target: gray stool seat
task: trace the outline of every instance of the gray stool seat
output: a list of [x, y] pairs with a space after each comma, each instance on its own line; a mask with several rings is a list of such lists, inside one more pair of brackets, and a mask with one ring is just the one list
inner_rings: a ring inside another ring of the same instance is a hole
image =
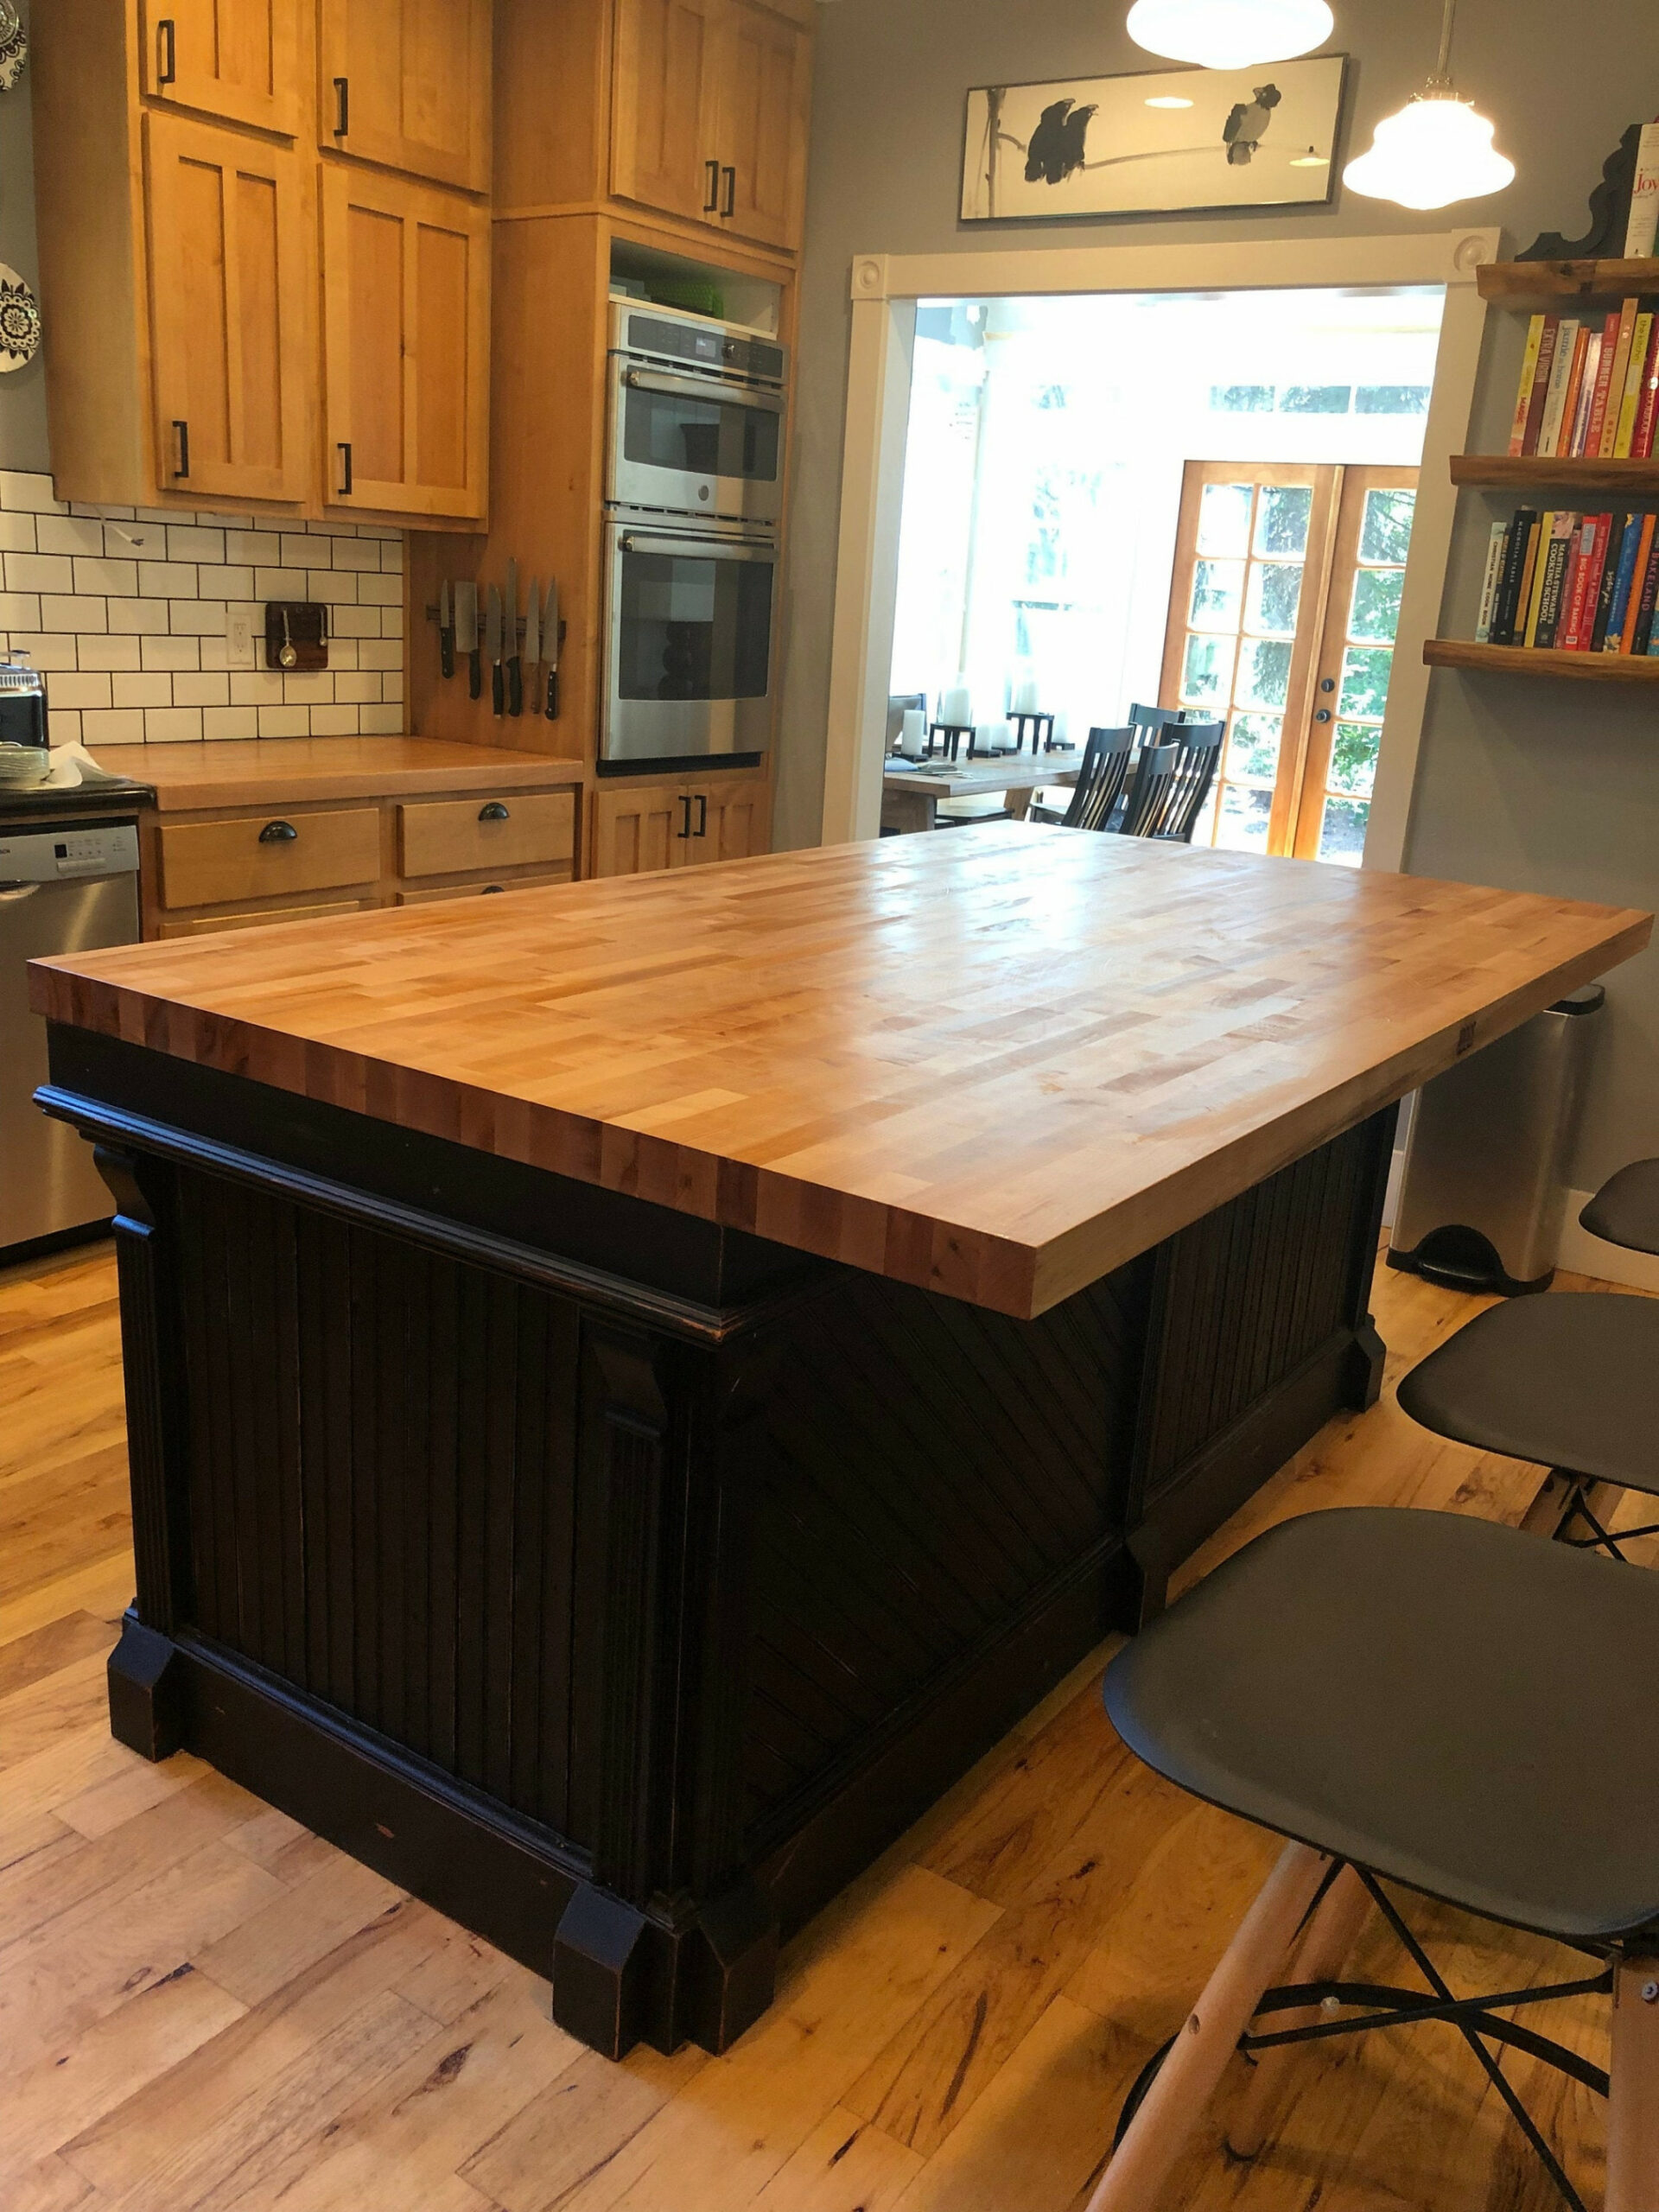
[[1468, 1516], [1400, 1508], [1338, 1510], [1306, 1516], [1262, 1535], [1143, 1630], [1107, 1669], [1104, 1702], [1118, 1732], [1144, 1762], [1190, 1793], [1288, 1837], [1490, 1918], [1592, 1946], [1659, 1927], [1659, 1575]]
[[1410, 1371], [1399, 1384], [1398, 1402], [1410, 1417], [1437, 1433], [1486, 1450], [1643, 1491], [1659, 1493], [1659, 1300], [1610, 1293], [1562, 1293], [1515, 1299], [1479, 1314]]
[[1659, 1254], [1659, 1158], [1636, 1161], [1617, 1172], [1593, 1196], [1580, 1215], [1581, 1224], [1592, 1234], [1611, 1243], [1643, 1252]]

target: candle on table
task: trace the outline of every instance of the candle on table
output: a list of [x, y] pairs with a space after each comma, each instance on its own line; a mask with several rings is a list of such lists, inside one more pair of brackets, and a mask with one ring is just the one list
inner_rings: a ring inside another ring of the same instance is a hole
[[925, 747], [925, 718], [922, 709], [912, 708], [903, 710], [899, 749], [906, 757], [920, 758]]
[[938, 720], [942, 724], [957, 728], [968, 728], [973, 720], [970, 692], [965, 683], [959, 679], [957, 684], [943, 692], [939, 704]]
[[1034, 680], [1026, 678], [1014, 685], [1010, 702], [1011, 711], [1017, 715], [1030, 715], [1039, 711], [1038, 685]]

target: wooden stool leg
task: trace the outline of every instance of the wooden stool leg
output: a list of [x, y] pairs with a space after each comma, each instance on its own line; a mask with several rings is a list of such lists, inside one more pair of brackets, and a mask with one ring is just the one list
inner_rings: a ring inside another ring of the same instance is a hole
[[1659, 1959], [1622, 1960], [1615, 1967], [1607, 2173], [1605, 2212], [1659, 2212]]
[[[1313, 1918], [1287, 1979], [1291, 1984], [1338, 1979], [1372, 1909], [1372, 1900], [1356, 1871], [1349, 1866], [1339, 1873]], [[1286, 2086], [1286, 2077], [1297, 2047], [1282, 2045], [1259, 2054], [1248, 2091], [1228, 2131], [1228, 2146], [1238, 2157], [1252, 2159], [1258, 2154], [1271, 2132]], [[1315, 2005], [1270, 2017], [1263, 2031], [1313, 2025], [1321, 2015]]]
[[1303, 1844], [1288, 1844], [1248, 1912], [1153, 2082], [1088, 2205], [1088, 2212], [1148, 2212], [1201, 2118], [1263, 1991], [1271, 1985], [1330, 1863], [1327, 1858]]

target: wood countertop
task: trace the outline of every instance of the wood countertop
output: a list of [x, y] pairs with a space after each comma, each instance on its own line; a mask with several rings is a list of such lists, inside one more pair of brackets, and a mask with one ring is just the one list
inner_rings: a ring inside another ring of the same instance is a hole
[[162, 812], [481, 789], [537, 787], [582, 782], [582, 763], [562, 758], [423, 737], [307, 738], [100, 747], [95, 756], [100, 766], [150, 788]]
[[1010, 823], [62, 957], [33, 968], [32, 1003], [45, 1015], [644, 1198], [1023, 1318], [1043, 1311], [1644, 947], [1652, 917], [1529, 894]]

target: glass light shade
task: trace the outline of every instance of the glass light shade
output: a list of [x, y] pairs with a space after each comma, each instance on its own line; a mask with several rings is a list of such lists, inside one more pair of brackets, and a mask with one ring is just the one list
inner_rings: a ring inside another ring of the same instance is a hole
[[1217, 70], [1238, 69], [1302, 55], [1332, 36], [1335, 21], [1326, 0], [1135, 0], [1125, 26], [1133, 40], [1152, 54]]
[[1493, 147], [1493, 123], [1476, 113], [1471, 105], [1444, 92], [1414, 97], [1403, 111], [1378, 123], [1371, 149], [1346, 165], [1343, 181], [1354, 191], [1415, 209], [1433, 209], [1499, 190], [1510, 183], [1516, 174], [1514, 164]]

